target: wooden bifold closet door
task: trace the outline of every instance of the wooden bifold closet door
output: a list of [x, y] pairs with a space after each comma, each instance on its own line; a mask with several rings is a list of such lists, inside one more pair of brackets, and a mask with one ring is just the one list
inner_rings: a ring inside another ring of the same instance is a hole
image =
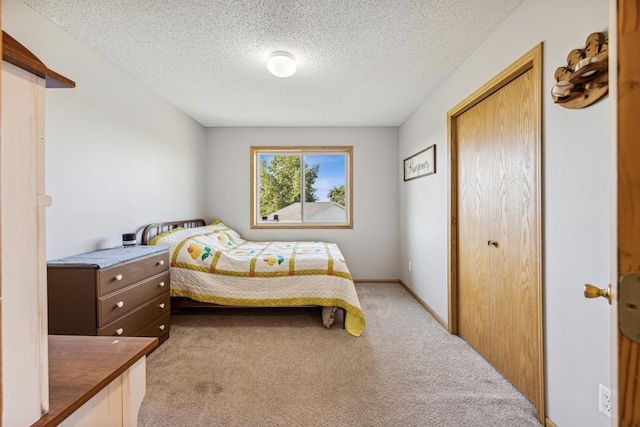
[[530, 68], [458, 115], [455, 120], [458, 219], [457, 232], [458, 257], [457, 308], [457, 332], [538, 407], [538, 418], [544, 419], [540, 245], [539, 170], [539, 139], [537, 123], [537, 86], [534, 73]]

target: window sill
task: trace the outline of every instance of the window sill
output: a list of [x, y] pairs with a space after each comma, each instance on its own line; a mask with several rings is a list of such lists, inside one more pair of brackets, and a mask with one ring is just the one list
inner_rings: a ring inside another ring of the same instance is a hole
[[251, 224], [250, 228], [253, 229], [354, 229], [352, 224], [339, 223], [341, 224], [315, 223], [296, 223], [275, 221], [271, 220], [272, 221], [260, 221], [256, 223]]

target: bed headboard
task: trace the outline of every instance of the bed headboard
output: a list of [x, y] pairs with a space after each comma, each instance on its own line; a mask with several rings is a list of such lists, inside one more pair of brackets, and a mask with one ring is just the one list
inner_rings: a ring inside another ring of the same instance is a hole
[[145, 227], [142, 232], [141, 243], [143, 245], [147, 245], [155, 236], [179, 227], [186, 228], [193, 228], [206, 225], [205, 220], [203, 219], [190, 219], [188, 220], [162, 222], [150, 224]]

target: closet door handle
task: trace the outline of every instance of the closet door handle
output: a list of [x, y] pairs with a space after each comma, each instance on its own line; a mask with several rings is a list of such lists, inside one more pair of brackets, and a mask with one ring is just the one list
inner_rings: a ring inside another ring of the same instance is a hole
[[498, 247], [498, 243], [499, 242], [490, 240], [487, 242], [488, 246], [497, 248]]

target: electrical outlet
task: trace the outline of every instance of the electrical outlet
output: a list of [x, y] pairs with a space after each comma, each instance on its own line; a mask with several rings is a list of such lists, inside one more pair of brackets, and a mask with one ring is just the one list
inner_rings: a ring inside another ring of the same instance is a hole
[[610, 418], [611, 416], [611, 409], [612, 405], [611, 400], [611, 393], [610, 389], [601, 384], [599, 386], [599, 408], [600, 412], [606, 415]]
[[408, 269], [410, 273], [412, 270], [412, 263], [410, 260], [408, 263]]

